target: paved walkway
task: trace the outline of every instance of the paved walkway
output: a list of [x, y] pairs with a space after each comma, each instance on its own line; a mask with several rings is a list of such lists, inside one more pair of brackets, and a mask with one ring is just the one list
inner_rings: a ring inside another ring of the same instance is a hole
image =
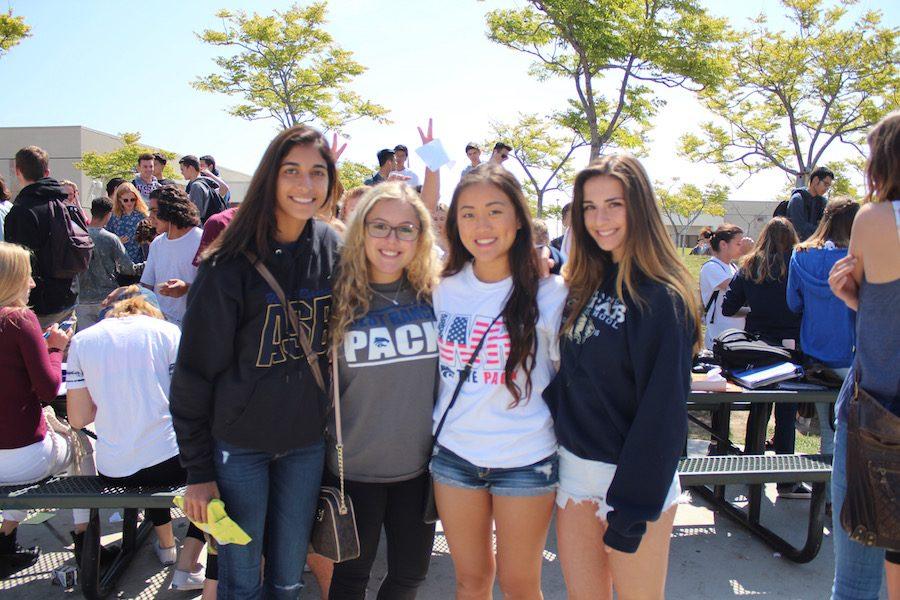
[[[796, 565], [774, 555], [770, 549], [725, 518], [714, 514], [698, 499], [679, 508], [672, 540], [666, 598], [698, 600], [756, 596], [769, 598], [822, 600], [829, 597], [833, 565], [831, 536], [826, 536], [819, 556], [807, 565]], [[41, 561], [32, 568], [0, 582], [0, 596], [5, 599], [44, 600], [66, 596], [80, 597], [79, 593], [68, 593], [50, 584], [50, 571], [63, 563], [74, 564], [72, 554], [46, 525], [26, 525], [21, 528], [20, 541], [26, 545], [39, 544], [45, 551]], [[141, 550], [124, 579], [120, 581], [118, 598], [161, 599], [185, 599], [195, 597], [194, 593], [174, 592], [167, 590], [171, 577], [169, 569], [160, 568], [148, 542]], [[807, 502], [797, 500], [775, 501], [775, 487], [771, 485], [766, 487], [769, 501], [763, 505], [763, 521], [799, 544], [805, 530]], [[429, 577], [420, 594], [421, 599], [453, 598], [453, 570], [445, 539], [439, 531], [435, 544]], [[544, 553], [543, 590], [546, 599], [565, 599], [565, 589], [556, 550], [555, 536], [552, 531]], [[67, 539], [71, 523], [71, 512], [60, 511], [48, 524]], [[384, 551], [382, 543], [381, 555], [374, 569], [369, 598], [374, 598], [378, 583], [385, 572]], [[318, 598], [318, 594], [311, 576], [306, 576], [309, 586], [300, 597], [306, 599]], [[106, 525], [110, 533], [104, 540], [115, 540], [115, 525]], [[180, 537], [186, 528], [183, 518], [176, 525]], [[730, 493], [740, 493], [740, 487], [729, 488]], [[104, 512], [104, 523], [111, 514]], [[494, 597], [501, 597], [498, 588]]]

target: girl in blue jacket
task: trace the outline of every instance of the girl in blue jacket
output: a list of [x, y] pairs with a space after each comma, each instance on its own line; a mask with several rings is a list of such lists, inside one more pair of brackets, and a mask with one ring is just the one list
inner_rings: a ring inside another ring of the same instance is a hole
[[693, 279], [679, 259], [662, 222], [646, 172], [635, 158], [623, 155], [604, 156], [579, 173], [575, 180], [572, 216], [572, 252], [563, 272], [570, 290], [561, 338], [559, 373], [543, 394], [552, 411], [559, 445], [558, 545], [569, 598], [612, 598], [613, 583], [620, 597], [663, 598], [669, 541], [680, 491], [676, 470], [687, 432], [686, 400], [689, 393], [692, 354], [700, 345], [699, 307]]

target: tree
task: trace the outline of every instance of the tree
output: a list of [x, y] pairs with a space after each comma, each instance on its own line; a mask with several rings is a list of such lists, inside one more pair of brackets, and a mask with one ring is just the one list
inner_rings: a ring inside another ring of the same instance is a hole
[[23, 17], [19, 16], [14, 16], [11, 9], [5, 14], [0, 14], [0, 59], [13, 47], [20, 43], [26, 37], [30, 37], [30, 26], [26, 24]]
[[724, 216], [725, 212], [724, 204], [728, 198], [728, 189], [724, 186], [716, 184], [710, 184], [703, 190], [693, 184], [687, 183], [680, 186], [677, 190], [673, 190], [673, 186], [666, 186], [657, 181], [655, 186], [658, 202], [663, 213], [673, 228], [675, 244], [683, 249], [686, 232], [702, 213], [718, 216]]
[[351, 121], [362, 118], [372, 118], [379, 122], [386, 122], [384, 108], [364, 99], [347, 86], [367, 68], [353, 60], [351, 52], [342, 49], [323, 28], [326, 18], [327, 2], [315, 2], [306, 8], [295, 4], [286, 11], [275, 11], [272, 16], [248, 15], [244, 12], [221, 10], [216, 15], [222, 19], [222, 30], [205, 29], [198, 37], [207, 44], [235, 50], [236, 54], [217, 57], [215, 62], [222, 72], [199, 78], [192, 85], [199, 90], [238, 96], [243, 101], [227, 110], [230, 114], [249, 120], [274, 118], [285, 128], [304, 123], [316, 123], [327, 129], [338, 129]]
[[555, 190], [561, 191], [571, 184], [574, 177], [571, 160], [576, 149], [583, 147], [586, 143], [580, 135], [572, 133], [563, 135], [558, 124], [552, 119], [540, 117], [536, 114], [520, 114], [518, 121], [510, 125], [499, 122], [491, 122], [492, 139], [501, 139], [513, 148], [512, 155], [522, 168], [526, 177], [523, 188], [527, 196], [535, 202], [536, 216], [541, 217], [544, 211], [544, 197], [546, 193]]
[[344, 160], [338, 164], [338, 173], [341, 184], [345, 190], [364, 185], [364, 181], [372, 176], [378, 169], [366, 165], [362, 163]]
[[860, 151], [863, 134], [888, 111], [900, 103], [898, 90], [896, 29], [881, 26], [881, 14], [875, 11], [866, 11], [850, 24], [845, 24], [848, 8], [857, 0], [840, 0], [836, 6], [826, 7], [822, 0], [782, 0], [791, 24], [790, 32], [769, 28], [764, 14], [752, 20], [752, 27], [731, 45], [729, 52], [734, 69], [725, 80], [721, 90], [702, 92], [702, 102], [720, 121], [702, 123], [700, 134], [686, 134], [681, 141], [681, 151], [687, 158], [716, 164], [728, 175], [744, 169], [748, 176], [767, 168], [779, 168], [799, 186], [804, 184], [827, 150], [834, 144], [848, 144]]
[[[696, 0], [528, 0], [526, 8], [490, 11], [487, 18], [489, 40], [536, 58], [529, 73], [541, 81], [554, 77], [570, 78], [574, 83], [576, 95], [560, 115], [561, 121], [584, 137], [590, 144], [590, 156], [593, 160], [609, 145], [640, 152], [643, 148], [652, 118], [663, 103], [653, 92], [653, 86], [660, 85], [671, 88], [701, 89], [716, 84], [728, 68], [722, 43], [727, 31], [725, 20], [711, 17]], [[605, 83], [616, 84], [609, 94], [602, 93], [599, 89]]]
[[164, 168], [163, 175], [167, 178], [180, 179], [173, 166], [172, 159], [176, 158], [176, 154], [171, 152], [157, 150], [138, 143], [140, 139], [140, 133], [136, 132], [119, 133], [124, 145], [117, 149], [107, 153], [85, 152], [81, 160], [73, 165], [92, 179], [99, 179], [104, 182], [115, 177], [121, 177], [129, 180], [135, 176], [135, 170], [137, 166], [137, 157], [146, 152], [162, 152], [170, 161]]

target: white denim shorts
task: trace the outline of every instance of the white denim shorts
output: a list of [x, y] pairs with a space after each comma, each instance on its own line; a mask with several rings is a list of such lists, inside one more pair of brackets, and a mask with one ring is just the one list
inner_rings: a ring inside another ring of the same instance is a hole
[[[555, 502], [559, 508], [564, 508], [570, 499], [574, 503], [589, 501], [598, 504], [597, 516], [605, 522], [612, 509], [607, 502], [606, 497], [618, 465], [585, 459], [579, 457], [560, 446], [559, 451], [559, 485]], [[679, 478], [676, 472], [660, 512], [664, 512], [679, 502], [681, 497], [681, 490]]]

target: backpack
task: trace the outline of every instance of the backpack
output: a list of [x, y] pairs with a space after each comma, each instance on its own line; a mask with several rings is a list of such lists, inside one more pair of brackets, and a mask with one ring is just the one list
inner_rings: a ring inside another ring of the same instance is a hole
[[787, 217], [787, 212], [789, 200], [783, 200], [777, 205], [774, 211], [772, 216], [773, 218], [778, 217]]
[[227, 208], [226, 204], [223, 198], [219, 195], [218, 191], [211, 186], [209, 181], [202, 177], [198, 177], [187, 185], [185, 191], [189, 194], [194, 185], [200, 185], [205, 189], [208, 200], [206, 210], [204, 214], [200, 215], [201, 223], [205, 223], [210, 217], [221, 212]]
[[724, 331], [715, 338], [713, 345], [713, 354], [719, 364], [727, 371], [733, 371], [760, 367], [782, 362], [793, 362], [795, 357], [790, 350], [764, 342], [748, 332], [732, 328]]
[[88, 232], [87, 225], [80, 213], [76, 210], [70, 210], [60, 199], [50, 199], [48, 203], [50, 217], [49, 224], [49, 230], [48, 251], [45, 255], [45, 262], [50, 263], [43, 266], [44, 276], [59, 279], [70, 279], [87, 270], [91, 259], [94, 243]]

